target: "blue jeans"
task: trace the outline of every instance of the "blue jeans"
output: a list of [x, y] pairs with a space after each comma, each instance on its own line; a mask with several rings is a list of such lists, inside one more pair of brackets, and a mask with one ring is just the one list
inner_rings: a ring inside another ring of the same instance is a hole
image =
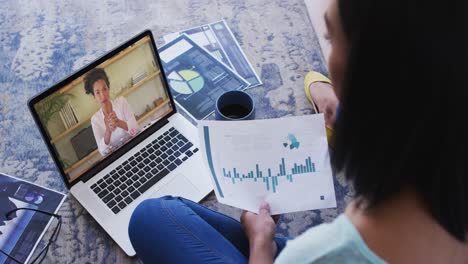
[[[129, 226], [129, 234], [131, 242], [139, 258], [145, 263], [247, 263], [249, 255], [249, 243], [242, 226], [238, 221], [230, 217], [207, 208], [184, 198], [166, 196], [160, 198], [145, 200], [136, 208], [131, 218]], [[284, 247], [287, 239], [278, 237], [275, 239], [278, 246], [278, 254]]]

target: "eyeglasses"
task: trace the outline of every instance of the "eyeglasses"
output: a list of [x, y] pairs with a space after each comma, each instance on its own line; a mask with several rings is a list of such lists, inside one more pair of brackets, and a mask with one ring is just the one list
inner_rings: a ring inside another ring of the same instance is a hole
[[[38, 209], [26, 208], [16, 208], [6, 213], [6, 219], [10, 220], [13, 219], [12, 214], [13, 214], [17, 211], [22, 210], [27, 210], [37, 212], [51, 216], [56, 218], [57, 220], [57, 224], [51, 236], [44, 247], [43, 247], [30, 263], [30, 264], [37, 263], [42, 263], [49, 249], [50, 245], [56, 241], [61, 228], [62, 222], [62, 216], [60, 215], [44, 211]], [[9, 258], [20, 264], [24, 263], [20, 261], [7, 253], [1, 249], [0, 248], [0, 252], [4, 254]]]

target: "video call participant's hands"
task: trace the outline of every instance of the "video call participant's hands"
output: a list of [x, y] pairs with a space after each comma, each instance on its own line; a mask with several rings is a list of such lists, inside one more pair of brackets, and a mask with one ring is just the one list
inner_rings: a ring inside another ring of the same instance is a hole
[[119, 119], [118, 118], [115, 112], [113, 110], [109, 115], [109, 121], [112, 128], [113, 126], [114, 130], [118, 127], [118, 125], [121, 120]]
[[116, 127], [117, 127], [115, 123], [110, 116], [106, 116], [104, 119], [105, 124], [106, 128], [107, 131], [111, 132], [115, 131]]
[[108, 116], [110, 127], [110, 128], [114, 129], [111, 131], [113, 131], [118, 127], [126, 131], [128, 131], [128, 126], [126, 122], [118, 118], [116, 113], [113, 110]]
[[115, 120], [117, 117], [114, 110], [113, 112], [113, 110], [112, 103], [111, 105], [110, 103], [103, 106], [102, 109], [104, 116], [104, 121], [106, 128], [107, 132], [111, 132], [115, 131], [116, 127], [117, 127], [116, 124]]
[[277, 247], [274, 237], [276, 229], [276, 223], [280, 216], [270, 216], [270, 208], [268, 204], [264, 202], [260, 207], [258, 214], [246, 211], [243, 211], [240, 219], [249, 241], [250, 249], [250, 260], [253, 262], [259, 261], [260, 263], [273, 261], [273, 257], [276, 255]]

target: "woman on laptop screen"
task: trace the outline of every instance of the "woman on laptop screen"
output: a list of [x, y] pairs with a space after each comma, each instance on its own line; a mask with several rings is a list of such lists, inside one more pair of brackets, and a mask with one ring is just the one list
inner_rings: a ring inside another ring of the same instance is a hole
[[91, 121], [92, 128], [99, 152], [103, 157], [109, 154], [138, 133], [141, 130], [135, 118], [134, 114], [125, 98], [119, 97], [112, 101], [110, 98], [110, 86], [108, 77], [103, 68], [95, 68], [88, 73], [85, 77], [84, 86], [86, 94], [92, 94], [101, 108], [92, 116]]

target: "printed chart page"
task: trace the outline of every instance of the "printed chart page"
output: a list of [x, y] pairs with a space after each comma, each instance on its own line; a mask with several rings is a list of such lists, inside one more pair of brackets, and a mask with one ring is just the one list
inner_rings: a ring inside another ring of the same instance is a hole
[[210, 115], [214, 110], [216, 100], [222, 94], [227, 91], [236, 90], [244, 90], [249, 87], [249, 83], [237, 73], [213, 56], [206, 50], [197, 44], [187, 34], [182, 34], [159, 49], [162, 64], [173, 96], [177, 104], [183, 108], [190, 116], [194, 121], [203, 119]]
[[250, 83], [249, 88], [258, 86], [262, 84], [261, 80], [252, 66], [225, 20], [212, 23], [199, 26], [178, 32], [166, 35], [162, 37], [158, 38], [158, 44], [163, 45], [175, 39], [182, 34], [187, 34], [194, 42], [207, 50], [212, 55], [241, 76]]
[[209, 172], [218, 201], [225, 204], [258, 213], [259, 205], [264, 201], [270, 204], [272, 214], [277, 214], [316, 209], [336, 207], [336, 200], [330, 161], [323, 114], [264, 120], [242, 121], [200, 121], [198, 125], [200, 139], [203, 156]]

